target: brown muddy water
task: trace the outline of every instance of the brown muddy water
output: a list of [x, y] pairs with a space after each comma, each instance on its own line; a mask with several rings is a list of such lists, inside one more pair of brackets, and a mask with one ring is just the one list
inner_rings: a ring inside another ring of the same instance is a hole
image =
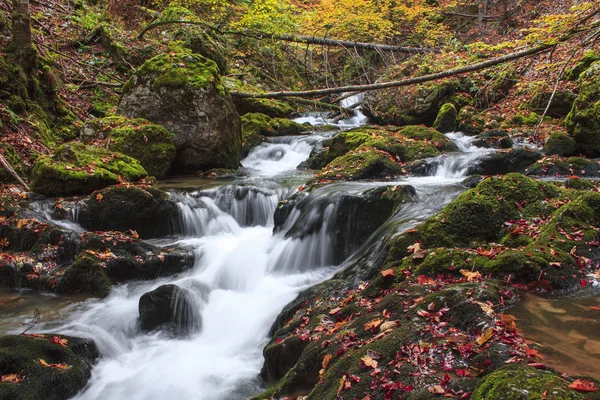
[[517, 318], [517, 327], [523, 331], [527, 339], [540, 345], [539, 353], [545, 358], [539, 361], [547, 366], [572, 376], [578, 375], [589, 376], [600, 380], [600, 288], [592, 288], [573, 295], [546, 298], [534, 295], [528, 294], [522, 302], [507, 312]]

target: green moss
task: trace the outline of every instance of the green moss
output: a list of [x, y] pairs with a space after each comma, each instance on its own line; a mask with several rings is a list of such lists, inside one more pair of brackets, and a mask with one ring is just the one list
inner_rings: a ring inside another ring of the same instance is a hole
[[147, 173], [137, 160], [119, 153], [111, 152], [101, 148], [88, 146], [78, 143], [68, 143], [59, 147], [53, 156], [42, 156], [36, 162], [33, 169], [31, 187], [33, 191], [49, 196], [61, 196], [90, 193], [97, 189], [119, 183], [121, 179], [132, 182], [137, 181], [147, 176]]
[[547, 157], [542, 159], [530, 166], [527, 170], [527, 175], [544, 176], [571, 176], [575, 175], [579, 176], [592, 177], [600, 176], [600, 162], [581, 157], [577, 157], [563, 158], [554, 156], [556, 157]]
[[440, 109], [432, 127], [440, 132], [445, 133], [454, 131], [457, 115], [457, 111], [453, 104], [449, 103], [445, 103]]
[[[568, 388], [569, 384], [563, 379], [551, 371], [537, 369], [517, 364], [503, 367], [486, 376], [481, 382], [471, 396], [472, 400], [502, 399], [511, 400], [540, 400], [545, 399], [547, 395], [556, 400], [577, 399], [587, 399], [591, 398], [589, 394], [581, 393]], [[594, 399], [599, 396], [593, 394]]]
[[551, 155], [557, 155], [562, 157], [566, 157], [575, 155], [577, 151], [577, 144], [574, 139], [565, 134], [559, 132], [555, 132], [550, 135], [546, 142], [544, 146], [544, 150], [546, 154]]
[[600, 60], [600, 56], [592, 49], [585, 51], [583, 56], [580, 60], [574, 67], [567, 71], [566, 76], [567, 80], [575, 81], [579, 79], [580, 75], [584, 72], [595, 62]]
[[166, 177], [170, 169], [171, 164], [175, 158], [176, 151], [173, 141], [174, 135], [161, 125], [153, 124], [143, 119], [131, 119], [115, 116], [99, 119], [94, 119], [87, 122], [85, 129], [93, 130], [99, 136], [110, 139], [110, 149], [137, 159], [149, 174], [160, 179]]
[[[137, 78], [143, 80], [150, 80], [155, 90], [160, 90], [160, 87], [202, 89], [215, 88], [220, 94], [224, 94], [225, 89], [222, 83], [219, 70], [215, 62], [197, 54], [173, 53], [166, 53], [157, 56], [147, 61], [140, 67], [136, 73]], [[130, 81], [124, 90], [127, 91], [131, 81]]]
[[567, 188], [579, 190], [589, 190], [595, 187], [596, 183], [592, 181], [579, 178], [569, 178], [565, 183], [565, 187]]
[[540, 120], [541, 116], [534, 112], [530, 112], [529, 114], [518, 114], [514, 116], [511, 120], [511, 123], [517, 125], [523, 125], [534, 126], [538, 124]]
[[280, 117], [285, 117], [296, 111], [289, 103], [281, 101], [268, 99], [245, 98], [240, 100], [239, 101], [238, 108], [241, 115], [249, 113], [260, 113], [265, 114], [273, 118]]
[[486, 148], [496, 148], [505, 149], [512, 148], [513, 144], [512, 140], [508, 134], [507, 130], [489, 130], [477, 136], [472, 143], [474, 146]]
[[[28, 176], [31, 170], [31, 166], [27, 164], [25, 160], [18, 154], [13, 146], [9, 144], [5, 143], [0, 143], [0, 151], [5, 158], [19, 176], [24, 177]], [[0, 182], [7, 183], [12, 182], [14, 178], [3, 168], [0, 171]]]
[[473, 136], [480, 134], [484, 128], [484, 120], [479, 114], [476, 108], [468, 106], [461, 109], [457, 117], [456, 130], [465, 133], [466, 135]]
[[581, 88], [572, 108], [565, 121], [569, 133], [577, 143], [580, 152], [589, 157], [600, 157], [600, 62], [597, 61], [591, 65], [589, 69], [581, 74]]
[[101, 265], [100, 261], [87, 255], [82, 255], [73, 264], [65, 270], [56, 287], [57, 294], [87, 294], [101, 298], [106, 297], [109, 293], [112, 287], [111, 282], [107, 275], [105, 270]]

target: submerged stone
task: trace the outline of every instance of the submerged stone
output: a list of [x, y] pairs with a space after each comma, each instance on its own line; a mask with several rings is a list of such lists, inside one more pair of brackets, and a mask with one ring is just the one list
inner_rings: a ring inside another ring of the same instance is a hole
[[159, 328], [177, 335], [187, 335], [199, 332], [201, 328], [201, 319], [199, 306], [189, 291], [174, 285], [170, 284], [161, 286], [154, 290], [145, 294], [140, 298], [139, 305], [139, 312], [142, 331], [152, 331]]

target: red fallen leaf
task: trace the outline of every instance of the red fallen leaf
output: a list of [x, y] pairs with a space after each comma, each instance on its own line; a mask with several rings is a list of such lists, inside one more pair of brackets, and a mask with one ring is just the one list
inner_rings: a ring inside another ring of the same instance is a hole
[[587, 281], [585, 279], [581, 278], [580, 281], [580, 286], [582, 287], [586, 287], [587, 285]]
[[279, 344], [280, 343], [283, 341], [281, 338], [277, 338], [275, 341], [275, 343]]
[[52, 343], [58, 344], [62, 346], [63, 347], [67, 347], [68, 343], [68, 339], [61, 338], [58, 336], [53, 336], [51, 340]]
[[386, 270], [380, 272], [383, 277], [391, 276], [395, 276], [395, 272], [393, 268], [389, 269]]
[[600, 311], [600, 306], [595, 306], [591, 305], [593, 306], [589, 306], [589, 308]]
[[580, 177], [576, 175], [572, 175], [567, 177], [569, 178], [567, 179], [577, 179]]
[[423, 275], [419, 275], [417, 279], [417, 280], [419, 284], [430, 285], [435, 285], [435, 280], [430, 277]]
[[569, 385], [569, 388], [579, 391], [590, 392], [595, 392], [598, 390], [595, 386], [595, 383], [592, 381], [586, 381], [579, 379], [578, 379]]
[[539, 354], [538, 350], [532, 349], [528, 347], [525, 347], [525, 352], [527, 356], [532, 358], [537, 357], [541, 359], [545, 358], [540, 354]]
[[471, 372], [466, 369], [456, 369], [455, 372], [459, 377], [472, 377], [472, 376]]

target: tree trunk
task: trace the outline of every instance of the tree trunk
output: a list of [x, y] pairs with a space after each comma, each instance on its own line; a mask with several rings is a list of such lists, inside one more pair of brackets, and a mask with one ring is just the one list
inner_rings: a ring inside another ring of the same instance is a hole
[[25, 71], [29, 72], [33, 70], [36, 64], [37, 54], [33, 45], [31, 29], [31, 23], [29, 7], [29, 0], [13, 0], [12, 3], [13, 7], [12, 18], [12, 42], [14, 46], [14, 50], [18, 63], [22, 66]]

